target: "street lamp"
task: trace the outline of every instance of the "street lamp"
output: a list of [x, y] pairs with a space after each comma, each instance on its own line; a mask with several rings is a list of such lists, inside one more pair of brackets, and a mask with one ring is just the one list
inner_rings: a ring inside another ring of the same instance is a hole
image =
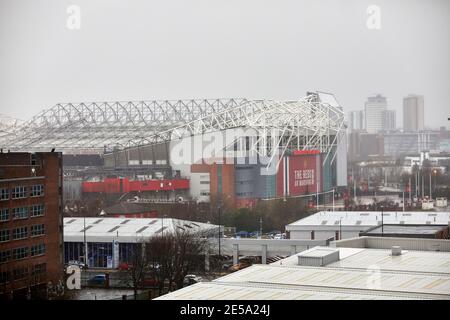
[[[433, 175], [436, 175], [437, 171], [435, 168], [433, 171], [430, 171], [430, 200], [432, 200], [432, 178], [431, 176], [433, 172]], [[435, 184], [436, 182], [436, 177], [435, 179]]]

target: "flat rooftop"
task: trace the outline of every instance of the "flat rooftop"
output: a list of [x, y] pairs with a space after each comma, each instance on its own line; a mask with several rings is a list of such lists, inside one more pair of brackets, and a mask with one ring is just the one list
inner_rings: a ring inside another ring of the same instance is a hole
[[217, 225], [170, 218], [113, 218], [98, 217], [94, 218], [64, 218], [64, 242], [83, 242], [86, 235], [86, 242], [111, 242], [114, 240], [124, 243], [136, 243], [162, 233], [163, 232], [173, 232], [176, 230], [194, 232], [208, 232], [219, 229]]
[[399, 235], [434, 235], [440, 231], [444, 228], [448, 227], [448, 225], [388, 225], [384, 224], [383, 227], [379, 226], [375, 227], [364, 232], [364, 234], [371, 235], [380, 235], [382, 234], [386, 236]]
[[[384, 249], [357, 247], [316, 247], [268, 265], [255, 265], [233, 273], [210, 282], [199, 283], [168, 294], [157, 299], [181, 299], [188, 300], [193, 299], [234, 300], [257, 299], [301, 299], [350, 299], [354, 300], [371, 299], [450, 299], [450, 252], [442, 252], [422, 250], [402, 250], [402, 254], [394, 257], [390, 249]], [[322, 266], [304, 266], [298, 265], [298, 255], [314, 257], [320, 256], [332, 250], [339, 250], [339, 259]], [[399, 238], [389, 238], [393, 241]]]
[[[381, 211], [325, 211], [321, 211], [292, 223], [286, 226], [286, 230], [293, 230], [300, 229], [303, 227], [318, 226], [322, 227], [331, 226], [374, 226], [381, 225], [382, 218]], [[383, 224], [414, 225], [448, 225], [450, 222], [450, 212], [435, 212], [415, 211], [407, 212], [400, 211], [396, 212], [383, 212]]]

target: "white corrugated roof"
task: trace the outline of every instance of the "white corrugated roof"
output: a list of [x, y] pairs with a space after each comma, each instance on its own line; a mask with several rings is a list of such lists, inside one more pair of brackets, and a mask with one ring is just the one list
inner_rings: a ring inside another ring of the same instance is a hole
[[432, 299], [436, 297], [429, 295], [417, 294], [415, 295], [409, 294], [388, 292], [348, 289], [337, 289], [302, 287], [298, 287], [261, 284], [245, 283], [205, 282], [201, 282], [165, 295], [155, 299], [158, 300], [381, 300]]
[[[381, 224], [381, 211], [366, 211], [362, 212], [354, 211], [322, 211], [294, 222], [286, 226], [286, 230], [294, 230], [298, 227], [309, 226], [318, 226], [322, 227], [327, 226], [335, 226], [340, 224], [343, 226], [376, 226]], [[383, 224], [420, 224], [443, 225], [447, 225], [450, 221], [450, 212], [400, 212], [384, 212], [383, 217]]]
[[[391, 256], [391, 250], [381, 249], [355, 248], [338, 248], [340, 255], [340, 260], [329, 264], [324, 267], [298, 266], [298, 254], [268, 265], [255, 265], [217, 279], [210, 283], [202, 283], [176, 291], [159, 299], [215, 299], [219, 300], [272, 299], [450, 299], [450, 252], [421, 251], [403, 250], [401, 256]], [[322, 250], [331, 250], [326, 247], [316, 247], [300, 254], [306, 254]]]
[[418, 273], [407, 272], [389, 271], [378, 269], [376, 265], [368, 269], [353, 269], [330, 267], [308, 267], [302, 266], [294, 267], [271, 265], [255, 265], [215, 280], [221, 282], [254, 283], [300, 286], [331, 288], [389, 291], [418, 294], [430, 294], [450, 299], [450, 274]]
[[[169, 218], [107, 218], [97, 217], [95, 218], [64, 218], [64, 242], [83, 242], [85, 234], [87, 242], [111, 242], [115, 240], [126, 243], [133, 243], [141, 241], [161, 232], [163, 227], [165, 232], [172, 232], [176, 229], [196, 232], [212, 230], [219, 227], [216, 225], [189, 221]], [[84, 223], [86, 227], [86, 231], [84, 233]]]

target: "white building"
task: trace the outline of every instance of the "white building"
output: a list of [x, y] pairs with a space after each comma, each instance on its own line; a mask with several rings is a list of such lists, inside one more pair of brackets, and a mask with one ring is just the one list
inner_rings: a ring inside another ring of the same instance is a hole
[[86, 259], [88, 266], [94, 268], [116, 268], [122, 263], [129, 263], [135, 248], [152, 237], [177, 231], [185, 231], [198, 234], [201, 236], [214, 236], [219, 230], [217, 225], [169, 218], [98, 218], [64, 218], [64, 257], [65, 263], [72, 260], [82, 260]]
[[384, 130], [385, 116], [385, 112], [387, 109], [387, 103], [386, 98], [378, 94], [373, 97], [369, 97], [365, 105], [365, 119], [366, 129], [368, 133], [377, 133], [380, 131]]
[[163, 300], [318, 300], [344, 299], [349, 300], [378, 299], [390, 300], [418, 299], [450, 299], [450, 242], [446, 240], [435, 240], [363, 237], [333, 242], [331, 247], [315, 247], [269, 265], [254, 265], [210, 282], [201, 282], [157, 298]]
[[415, 131], [424, 130], [424, 97], [420, 95], [409, 95], [403, 99], [403, 131]]
[[379, 94], [373, 97], [369, 97], [365, 104], [365, 108], [364, 112], [365, 116], [365, 128], [368, 133], [377, 133], [381, 131], [385, 131], [394, 130], [396, 127], [396, 112], [393, 110], [387, 110], [387, 99]]
[[302, 239], [325, 240], [330, 238], [339, 239], [358, 237], [360, 233], [365, 231], [372, 227], [384, 224], [407, 224], [424, 225], [428, 224], [435, 225], [448, 225], [450, 222], [450, 212], [384, 212], [382, 218], [381, 212], [373, 211], [360, 212], [354, 211], [322, 211], [301, 219], [286, 226], [286, 230], [290, 235], [290, 239]]
[[347, 120], [349, 130], [351, 131], [356, 130], [361, 130], [365, 129], [365, 118], [364, 111], [362, 110], [359, 110], [355, 111], [350, 111], [348, 114], [348, 122]]

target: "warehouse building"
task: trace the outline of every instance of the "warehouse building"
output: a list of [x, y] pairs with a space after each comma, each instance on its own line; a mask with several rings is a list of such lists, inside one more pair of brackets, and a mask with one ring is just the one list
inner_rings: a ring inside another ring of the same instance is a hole
[[383, 213], [375, 211], [371, 212], [345, 211], [321, 211], [292, 223], [286, 226], [286, 231], [289, 235], [290, 239], [313, 239], [325, 240], [333, 237], [336, 240], [355, 237], [368, 230], [375, 227], [388, 224], [405, 226], [410, 225], [449, 225], [450, 221], [450, 212], [385, 212]]
[[176, 231], [186, 231], [196, 233], [203, 236], [211, 236], [218, 235], [218, 226], [210, 224], [167, 218], [104, 218], [64, 218], [64, 262], [67, 263], [71, 260], [84, 261], [86, 260], [89, 268], [117, 268], [120, 263], [131, 263], [132, 253], [136, 247], [154, 236], [161, 235], [168, 232], [172, 233]]
[[443, 240], [384, 238], [364, 237], [333, 242], [331, 247], [315, 247], [269, 265], [254, 265], [210, 282], [199, 283], [157, 298], [159, 300], [312, 300], [363, 300], [367, 299], [400, 300], [433, 300], [450, 299], [450, 242]]

